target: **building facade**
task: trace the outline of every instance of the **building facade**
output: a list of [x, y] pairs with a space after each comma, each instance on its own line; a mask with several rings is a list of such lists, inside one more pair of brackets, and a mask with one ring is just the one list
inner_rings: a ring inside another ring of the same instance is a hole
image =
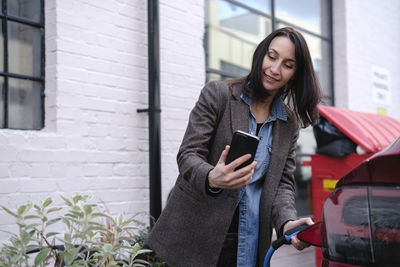
[[[49, 196], [58, 204], [63, 203], [59, 195], [68, 196], [78, 193], [92, 195], [94, 201], [103, 203], [111, 213], [143, 214], [147, 223], [149, 214], [148, 125], [146, 113], [138, 113], [137, 109], [146, 108], [148, 91], [147, 32], [147, 0], [77, 0], [63, 1], [59, 0], [29, 1], [19, 0], [17, 6], [8, 5], [5, 13], [0, 14], [4, 29], [0, 47], [2, 51], [0, 78], [3, 85], [0, 138], [0, 204], [10, 208], [28, 201], [36, 202]], [[311, 3], [319, 6], [319, 26], [299, 16], [293, 16], [292, 7], [284, 12], [290, 1], [270, 1], [159, 0], [160, 26], [162, 199], [164, 203], [177, 175], [176, 154], [184, 133], [189, 113], [195, 103], [206, 80], [225, 78], [232, 74], [243, 75], [248, 70], [254, 45], [283, 21], [311, 32], [308, 41], [328, 102], [340, 107], [375, 113], [383, 113], [400, 120], [400, 61], [400, 25], [399, 20], [400, 4], [397, 0], [369, 1], [356, 0], [304, 1], [305, 6]], [[304, 153], [313, 153], [314, 146], [311, 130], [307, 128], [299, 141]], [[0, 209], [0, 229], [14, 231], [13, 219]], [[214, 34], [217, 25], [223, 34]], [[0, 240], [4, 240], [6, 235], [0, 231]], [[330, 25], [332, 30], [323, 30]]]

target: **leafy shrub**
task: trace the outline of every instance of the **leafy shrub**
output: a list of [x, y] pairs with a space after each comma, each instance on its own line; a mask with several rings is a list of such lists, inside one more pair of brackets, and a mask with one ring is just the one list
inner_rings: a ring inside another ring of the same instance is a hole
[[[126, 218], [122, 215], [114, 217], [99, 211], [99, 206], [88, 202], [90, 197], [86, 195], [76, 195], [70, 199], [62, 197], [68, 210], [61, 216], [55, 215], [63, 212], [61, 207], [51, 207], [52, 199], [48, 198], [38, 204], [29, 203], [20, 206], [14, 211], [2, 206], [5, 211], [16, 219], [18, 229], [17, 233], [8, 232], [10, 235], [9, 242], [0, 248], [0, 267], [17, 266], [21, 267], [40, 266], [68, 266], [72, 267], [83, 266], [105, 266], [109, 267], [116, 266], [164, 266], [163, 262], [157, 262], [150, 250], [143, 247], [147, 234], [143, 224], [132, 218]], [[65, 229], [64, 233], [52, 232], [48, 229], [63, 223]]]

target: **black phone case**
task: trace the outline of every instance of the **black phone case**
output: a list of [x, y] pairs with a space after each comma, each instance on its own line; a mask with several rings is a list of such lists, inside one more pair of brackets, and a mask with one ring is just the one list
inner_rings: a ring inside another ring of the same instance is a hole
[[236, 131], [233, 136], [231, 143], [230, 148], [225, 164], [229, 164], [236, 159], [246, 154], [251, 154], [251, 158], [236, 168], [235, 170], [242, 168], [253, 162], [257, 149], [259, 141], [259, 137], [250, 134], [242, 131]]

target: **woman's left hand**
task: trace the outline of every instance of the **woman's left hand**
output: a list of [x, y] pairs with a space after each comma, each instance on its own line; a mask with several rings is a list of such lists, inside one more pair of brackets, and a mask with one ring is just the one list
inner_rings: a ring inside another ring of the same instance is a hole
[[[314, 224], [314, 223], [310, 217], [306, 217], [308, 218], [303, 218], [293, 221], [289, 221], [284, 225], [283, 232], [284, 233], [289, 230], [295, 227], [305, 224], [310, 225]], [[304, 242], [299, 240], [296, 236], [292, 236], [294, 237], [291, 237], [291, 242], [292, 246], [296, 248], [298, 250], [302, 250], [305, 248], [310, 246], [310, 245]]]

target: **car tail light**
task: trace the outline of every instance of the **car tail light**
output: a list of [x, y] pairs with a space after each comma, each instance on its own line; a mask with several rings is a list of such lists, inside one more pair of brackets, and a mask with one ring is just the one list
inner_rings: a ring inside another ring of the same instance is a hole
[[321, 237], [321, 232], [322, 222], [320, 221], [309, 227], [298, 234], [297, 235], [298, 238], [303, 241], [311, 245], [320, 247], [322, 246]]
[[396, 185], [389, 186], [365, 185], [346, 185], [338, 188], [329, 196], [324, 205], [322, 212], [322, 221], [307, 229], [297, 235], [299, 239], [315, 246], [321, 246], [324, 257], [330, 264], [326, 263], [322, 266], [347, 266], [343, 263], [358, 265], [393, 266], [400, 266], [400, 186]]

